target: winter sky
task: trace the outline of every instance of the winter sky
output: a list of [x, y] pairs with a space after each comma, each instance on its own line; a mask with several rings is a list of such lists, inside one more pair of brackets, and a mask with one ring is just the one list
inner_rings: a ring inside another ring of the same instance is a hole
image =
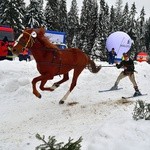
[[[130, 8], [131, 6], [134, 2], [135, 2], [137, 9], [138, 17], [139, 15], [141, 10], [144, 5], [146, 16], [144, 17], [149, 18], [150, 16], [150, 11], [149, 7], [150, 5], [150, 1], [148, 0], [141, 0], [143, 1], [139, 0], [121, 0], [123, 1], [123, 5], [124, 5], [128, 2]], [[114, 7], [117, 0], [105, 0], [105, 2], [107, 2], [110, 8], [113, 4]], [[82, 6], [83, 0], [77, 0], [78, 10], [79, 8], [79, 13], [80, 13]], [[69, 11], [72, 0], [66, 0], [67, 2], [67, 10]], [[27, 3], [25, 4], [29, 4], [29, 1], [31, 0], [23, 0]], [[43, 1], [47, 2], [45, 0]]]

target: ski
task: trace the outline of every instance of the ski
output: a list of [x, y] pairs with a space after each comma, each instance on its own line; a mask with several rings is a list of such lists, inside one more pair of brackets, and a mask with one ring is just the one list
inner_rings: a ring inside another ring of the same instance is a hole
[[114, 89], [111, 89], [101, 90], [98, 92], [104, 92], [115, 91], [123, 89], [124, 88], [120, 88], [116, 89], [112, 90]]
[[126, 99], [139, 97], [141, 96], [145, 96], [149, 94], [146, 93], [144, 94], [143, 94], [136, 96], [132, 96], [122, 97], [122, 99]]

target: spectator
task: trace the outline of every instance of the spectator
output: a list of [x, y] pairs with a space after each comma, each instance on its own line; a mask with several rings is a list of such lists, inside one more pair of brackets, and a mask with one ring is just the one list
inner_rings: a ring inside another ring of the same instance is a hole
[[8, 39], [6, 35], [1, 42], [0, 40], [0, 60], [2, 60], [6, 59], [7, 53], [8, 55]]
[[115, 58], [117, 55], [114, 48], [112, 48], [112, 49], [109, 53], [109, 57], [108, 55], [109, 59], [109, 64], [114, 64]]
[[26, 47], [26, 49], [24, 49], [22, 53], [20, 53], [18, 57], [19, 57], [19, 61], [24, 61], [22, 60], [28, 61], [26, 60], [30, 61], [31, 60], [29, 51]]
[[11, 48], [12, 47], [8, 46], [8, 52], [6, 58], [8, 60], [12, 61], [13, 59], [13, 54], [11, 50]]

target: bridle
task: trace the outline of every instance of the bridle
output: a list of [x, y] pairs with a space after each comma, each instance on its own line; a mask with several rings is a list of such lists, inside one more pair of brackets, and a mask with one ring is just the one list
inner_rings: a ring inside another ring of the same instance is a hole
[[35, 31], [31, 32], [33, 33], [29, 33], [25, 31], [21, 34], [25, 34], [29, 35], [29, 37], [26, 43], [21, 42], [20, 40], [18, 41], [17, 42], [23, 46], [23, 49], [26, 49], [30, 42], [30, 49], [32, 47], [35, 42], [35, 39], [34, 39], [37, 35]]
[[23, 33], [28, 34], [29, 36], [29, 38], [27, 42], [24, 47], [24, 48], [28, 48], [27, 47], [30, 41], [30, 47], [32, 47], [35, 42], [34, 38], [32, 37], [32, 33], [30, 34], [28, 32], [24, 31]]

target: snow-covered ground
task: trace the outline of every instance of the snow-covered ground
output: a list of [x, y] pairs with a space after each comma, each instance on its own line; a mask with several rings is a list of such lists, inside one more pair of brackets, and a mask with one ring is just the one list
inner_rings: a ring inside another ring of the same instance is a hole
[[[46, 139], [50, 136], [55, 136], [58, 142], [62, 142], [66, 143], [70, 137], [76, 140], [81, 136], [83, 137], [82, 146], [82, 150], [150, 150], [150, 122], [144, 119], [136, 121], [131, 117], [137, 100], [143, 100], [148, 103], [150, 103], [150, 93], [146, 96], [131, 99], [126, 103], [122, 103], [121, 96], [129, 96], [133, 94], [134, 90], [131, 83], [128, 78], [122, 79], [118, 87], [122, 87], [123, 89], [116, 91], [98, 93], [99, 90], [109, 89], [114, 83], [118, 75], [123, 70], [112, 67], [103, 67], [99, 73], [95, 74], [90, 73], [86, 68], [79, 77], [77, 85], [74, 90], [69, 96], [65, 104], [60, 105], [58, 101], [62, 98], [69, 88], [71, 81], [72, 71], [70, 75], [70, 80], [61, 85], [59, 88], [52, 92], [45, 92], [39, 90], [42, 95], [42, 99], [39, 99], [32, 94], [32, 86], [31, 82], [33, 78], [39, 75], [34, 60], [30, 62], [20, 62], [16, 60], [12, 62], [7, 60], [3, 61], [0, 61], [0, 150], [34, 150], [36, 146], [37, 146], [43, 143], [35, 138], [35, 134], [45, 135]], [[136, 62], [136, 70], [139, 74], [135, 74], [139, 88], [142, 93], [149, 93], [150, 89], [150, 65], [145, 62], [142, 63]], [[51, 86], [56, 81], [62, 79], [59, 75], [53, 79], [54, 80], [48, 82], [46, 86]], [[78, 104], [72, 106], [68, 106], [68, 102], [78, 102]], [[108, 65], [108, 62], [97, 62], [97, 64]]]

